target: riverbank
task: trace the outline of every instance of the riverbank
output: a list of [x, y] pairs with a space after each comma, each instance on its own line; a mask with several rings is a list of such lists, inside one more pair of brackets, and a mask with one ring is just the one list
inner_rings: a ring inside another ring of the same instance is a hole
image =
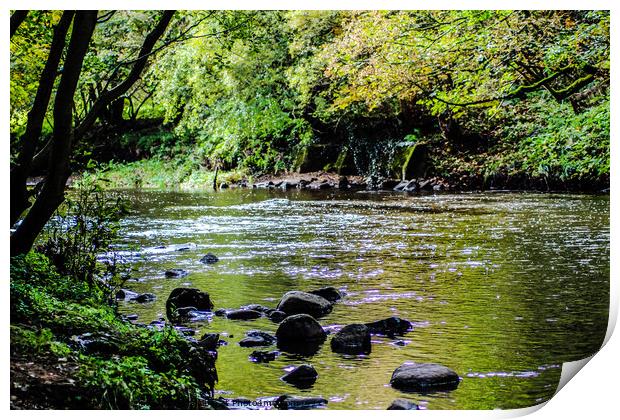
[[564, 181], [556, 177], [531, 176], [523, 174], [496, 173], [487, 177], [483, 176], [480, 170], [457, 170], [444, 176], [410, 177], [406, 179], [393, 177], [377, 177], [357, 175], [344, 175], [331, 171], [291, 172], [276, 174], [253, 174], [246, 170], [240, 169], [225, 171], [216, 171], [205, 168], [186, 166], [182, 162], [171, 160], [148, 159], [139, 161], [126, 163], [112, 163], [102, 166], [95, 173], [85, 173], [72, 177], [72, 180], [97, 178], [103, 181], [102, 185], [109, 189], [150, 189], [191, 191], [212, 190], [215, 184], [217, 189], [235, 188], [330, 189], [392, 190], [410, 193], [422, 192], [511, 190], [541, 192], [564, 192], [609, 193], [609, 177], [605, 176], [595, 179]]
[[10, 336], [11, 350], [10, 367], [11, 375], [11, 409], [121, 409], [166, 408], [187, 409], [208, 407], [205, 401], [212, 391], [217, 378], [214, 354], [202, 350], [176, 329], [163, 325], [137, 326], [121, 318], [103, 290], [72, 277], [60, 275], [47, 258], [40, 254], [32, 252], [28, 255], [15, 258], [11, 261], [11, 319]]

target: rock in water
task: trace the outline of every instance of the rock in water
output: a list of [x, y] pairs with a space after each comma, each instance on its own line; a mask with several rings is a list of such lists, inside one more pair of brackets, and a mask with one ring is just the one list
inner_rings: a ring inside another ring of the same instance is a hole
[[391, 404], [387, 409], [388, 410], [417, 410], [419, 409], [418, 405], [411, 401], [404, 399], [401, 398], [394, 400]]
[[280, 324], [276, 332], [277, 344], [280, 349], [296, 353], [307, 354], [312, 354], [317, 351], [319, 346], [326, 340], [326, 333], [317, 321], [309, 315], [305, 314], [299, 314], [286, 317]]
[[165, 277], [168, 278], [181, 278], [186, 276], [190, 273], [188, 271], [181, 269], [170, 269], [165, 271]]
[[457, 388], [460, 380], [458, 374], [452, 370], [442, 365], [430, 363], [424, 363], [406, 362], [394, 371], [390, 381], [391, 386], [402, 391], [419, 392], [423, 392], [439, 390], [452, 390]]
[[371, 352], [371, 339], [370, 332], [367, 326], [362, 324], [352, 324], [344, 327], [331, 339], [331, 348], [333, 352], [356, 355], [357, 354], [367, 354]]
[[249, 360], [253, 362], [260, 363], [267, 363], [276, 359], [279, 354], [279, 352], [275, 351], [265, 352], [267, 351], [261, 351], [257, 350], [252, 352], [249, 357]]
[[267, 333], [260, 331], [249, 331], [246, 335], [247, 337], [241, 340], [238, 344], [242, 347], [268, 346], [272, 344], [276, 341], [275, 337]]
[[297, 367], [290, 372], [281, 377], [282, 380], [291, 384], [299, 388], [307, 388], [313, 385], [319, 375], [312, 365], [304, 364]]
[[259, 312], [254, 310], [244, 309], [240, 309], [238, 310], [234, 310], [226, 313], [226, 318], [234, 320], [250, 320], [259, 318], [263, 315]]
[[284, 312], [288, 315], [303, 314], [307, 314], [313, 317], [319, 317], [331, 312], [332, 304], [327, 300], [319, 296], [309, 293], [298, 291], [292, 291], [283, 295], [281, 300], [277, 307], [277, 310]]
[[281, 410], [296, 409], [306, 409], [313, 408], [319, 406], [328, 404], [328, 401], [326, 399], [318, 397], [291, 397], [287, 395], [282, 395], [275, 400], [274, 407]]
[[157, 298], [154, 294], [150, 293], [142, 293], [144, 294], [139, 294], [139, 295], [130, 299], [132, 301], [134, 301], [140, 303], [144, 303], [153, 301]]
[[200, 260], [201, 263], [206, 264], [213, 264], [219, 261], [219, 258], [213, 254], [211, 253], [207, 253], [207, 254], [203, 256]]
[[342, 299], [342, 294], [334, 287], [329, 286], [307, 292], [321, 297], [333, 303], [338, 301]]
[[213, 303], [211, 302], [209, 294], [194, 288], [175, 288], [170, 294], [166, 302], [166, 313], [169, 319], [173, 318], [174, 311], [178, 308], [189, 307], [193, 307], [200, 311], [211, 311], [213, 307]]
[[376, 334], [385, 335], [391, 337], [397, 335], [401, 335], [408, 331], [412, 329], [412, 325], [409, 321], [396, 317], [392, 317], [382, 320], [365, 324], [369, 329], [371, 334]]

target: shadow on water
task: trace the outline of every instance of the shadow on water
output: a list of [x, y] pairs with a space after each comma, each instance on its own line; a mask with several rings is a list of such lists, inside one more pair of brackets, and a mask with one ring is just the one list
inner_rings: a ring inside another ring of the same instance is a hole
[[[189, 325], [199, 333], [216, 332], [229, 344], [220, 348], [217, 365], [220, 381], [217, 393], [226, 398], [244, 397], [253, 399], [285, 394], [328, 398], [328, 408], [385, 409], [395, 397], [410, 398], [427, 409], [483, 409], [524, 407], [544, 401], [554, 393], [563, 362], [585, 357], [598, 350], [605, 334], [609, 302], [609, 196], [510, 194], [453, 194], [410, 196], [389, 193], [232, 190], [218, 193], [145, 192], [126, 191], [134, 210], [122, 223], [123, 255], [133, 263], [135, 277], [126, 286], [134, 291], [156, 293], [157, 301], [145, 304], [123, 303], [121, 309], [126, 314], [138, 314], [138, 322], [148, 323], [165, 315], [165, 299], [174, 287], [193, 286], [210, 292], [216, 308], [234, 308], [253, 303], [275, 307], [283, 294], [291, 290], [312, 290], [329, 284], [348, 293], [320, 323], [331, 332], [345, 325], [397, 316], [414, 322], [414, 330], [396, 338], [373, 336], [371, 354], [364, 356], [344, 356], [331, 352], [328, 339], [315, 354], [305, 356], [284, 352], [268, 363], [252, 363], [248, 357], [253, 350], [273, 351], [277, 347], [243, 348], [238, 344], [248, 330], [257, 329], [274, 334], [278, 325], [263, 317], [253, 321], [234, 321], [211, 315]], [[393, 369], [409, 360], [444, 364], [457, 372], [463, 380], [455, 391], [424, 394], [399, 392], [388, 385]], [[299, 390], [279, 379], [288, 369], [302, 363], [311, 363], [320, 374], [315, 384], [307, 389]], [[181, 279], [166, 279], [163, 272], [171, 267], [185, 269], [191, 274]], [[209, 251], [221, 259], [214, 265], [201, 264], [198, 259]]]

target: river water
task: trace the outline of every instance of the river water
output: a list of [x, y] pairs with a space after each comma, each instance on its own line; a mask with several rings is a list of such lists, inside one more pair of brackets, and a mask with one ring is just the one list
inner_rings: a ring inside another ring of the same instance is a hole
[[[145, 304], [121, 303], [121, 313], [139, 315], [137, 322], [148, 323], [165, 315], [165, 300], [172, 289], [181, 286], [196, 287], [209, 292], [216, 308], [235, 308], [254, 303], [275, 307], [283, 294], [294, 289], [305, 291], [330, 285], [346, 292], [346, 297], [318, 322], [331, 331], [351, 323], [369, 322], [393, 316], [409, 319], [415, 327], [400, 340], [373, 336], [372, 351], [368, 356], [345, 356], [330, 352], [329, 339], [315, 356], [305, 356], [283, 353], [273, 362], [258, 364], [247, 360], [253, 349], [239, 347], [238, 342], [252, 329], [275, 333], [277, 326], [266, 318], [250, 321], [234, 321], [214, 316], [190, 325], [201, 333], [217, 331], [228, 344], [219, 348], [217, 366], [219, 377], [215, 395], [254, 399], [279, 395], [320, 396], [329, 400], [328, 409], [384, 409], [397, 397], [409, 398], [425, 409], [504, 409], [530, 406], [548, 400], [556, 390], [561, 371], [561, 363], [586, 357], [599, 349], [606, 331], [609, 302], [609, 196], [514, 193], [474, 193], [410, 196], [394, 193], [250, 190], [230, 190], [214, 193], [123, 191], [134, 211], [123, 220], [121, 230], [123, 254], [132, 263], [134, 278], [125, 285], [129, 289], [157, 294], [157, 301]], [[440, 363], [456, 371], [463, 380], [455, 391], [425, 394], [400, 392], [388, 386], [392, 371], [406, 361]], [[308, 362], [320, 373], [315, 385], [302, 391], [280, 380], [288, 368]], [[181, 267], [191, 273], [183, 279], [165, 279], [164, 270]], [[200, 264], [199, 258], [209, 251], [221, 258], [215, 265]], [[189, 251], [176, 250], [191, 243]]]

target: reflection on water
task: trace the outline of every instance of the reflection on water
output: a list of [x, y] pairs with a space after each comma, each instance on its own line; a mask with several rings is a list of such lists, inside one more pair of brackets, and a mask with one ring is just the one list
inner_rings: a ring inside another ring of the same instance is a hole
[[[144, 324], [165, 315], [165, 300], [172, 288], [188, 285], [209, 291], [217, 308], [233, 308], [254, 303], [274, 307], [285, 292], [331, 285], [347, 292], [344, 301], [335, 305], [333, 312], [319, 321], [331, 331], [349, 323], [368, 322], [396, 315], [414, 322], [414, 329], [401, 340], [373, 336], [371, 355], [355, 357], [332, 354], [328, 341], [315, 356], [305, 357], [284, 353], [270, 363], [252, 363], [247, 358], [254, 349], [242, 348], [237, 344], [251, 328], [273, 333], [278, 326], [265, 318], [252, 321], [232, 321], [213, 316], [191, 325], [200, 332], [218, 332], [229, 345], [220, 347], [217, 365], [220, 380], [216, 391], [226, 398], [243, 397], [252, 399], [277, 395], [322, 396], [330, 401], [328, 408], [384, 409], [397, 397], [410, 398], [427, 409], [475, 409], [516, 408], [536, 404], [549, 398], [557, 388], [562, 362], [583, 358], [598, 350], [606, 331], [609, 296], [609, 196], [518, 194], [501, 193], [412, 196], [388, 193], [231, 190], [217, 193], [125, 192], [135, 211], [122, 222], [124, 257], [133, 262], [135, 279], [126, 285], [135, 291], [156, 293], [158, 300], [145, 304], [125, 303], [121, 309], [125, 314], [137, 314]], [[407, 360], [445, 364], [464, 378], [456, 391], [429, 394], [403, 393], [388, 386], [393, 370]], [[299, 390], [279, 379], [287, 369], [302, 362], [313, 363], [320, 376], [311, 389]], [[189, 277], [167, 280], [163, 274], [168, 267], [189, 270]], [[203, 265], [197, 260], [208, 251], [221, 258], [216, 265]]]

